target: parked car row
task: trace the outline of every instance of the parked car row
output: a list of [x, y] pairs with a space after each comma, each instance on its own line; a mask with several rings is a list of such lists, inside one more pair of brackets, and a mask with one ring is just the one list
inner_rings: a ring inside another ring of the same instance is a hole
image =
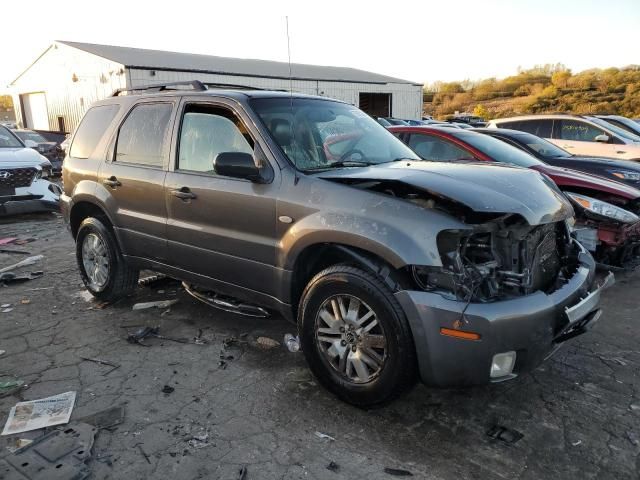
[[[638, 218], [627, 208], [637, 192], [631, 186], [546, 165], [523, 151], [488, 135], [459, 128], [403, 125], [389, 127], [400, 139], [354, 106], [329, 99], [282, 92], [208, 88], [199, 82], [141, 88], [97, 102], [88, 110], [72, 138], [63, 167], [64, 190], [60, 205], [75, 241], [79, 272], [89, 293], [110, 302], [126, 295], [136, 286], [140, 269], [151, 269], [175, 277], [210, 300], [223, 294], [227, 310], [253, 304], [263, 312], [276, 311], [296, 323], [304, 356], [320, 383], [345, 401], [365, 408], [389, 402], [408, 389], [418, 378], [430, 386], [462, 386], [509, 380], [537, 366], [565, 341], [590, 329], [602, 315], [598, 298], [613, 281], [611, 274], [600, 284], [595, 280], [596, 262], [576, 236], [576, 228], [603, 218], [634, 229]], [[621, 204], [595, 199], [591, 191], [606, 191]], [[561, 189], [570, 185], [577, 198], [570, 199]]]

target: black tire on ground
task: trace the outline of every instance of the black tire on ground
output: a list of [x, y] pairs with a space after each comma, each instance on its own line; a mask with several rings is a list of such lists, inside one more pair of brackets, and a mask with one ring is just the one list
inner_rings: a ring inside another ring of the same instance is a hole
[[[139, 271], [128, 266], [121, 254], [113, 232], [99, 219], [94, 217], [88, 217], [80, 225], [76, 238], [76, 258], [81, 277], [86, 288], [93, 296], [103, 301], [111, 302], [124, 297], [136, 288], [139, 276]], [[90, 280], [83, 263], [83, 243], [86, 237], [91, 234], [96, 235], [104, 244], [106, 248], [106, 256], [108, 264], [108, 270], [107, 279], [103, 286], [96, 288]]]
[[[403, 311], [388, 286], [374, 274], [353, 266], [345, 265], [337, 265], [328, 268], [315, 275], [303, 292], [298, 313], [298, 323], [303, 351], [310, 368], [321, 384], [345, 402], [363, 408], [377, 407], [388, 403], [400, 396], [415, 384], [417, 373], [417, 364], [414, 344], [409, 324]], [[316, 340], [316, 326], [320, 309], [325, 302], [337, 295], [355, 296], [373, 310], [383, 330], [386, 340], [387, 356], [377, 376], [366, 383], [357, 383], [349, 380], [335, 369], [322, 351], [321, 343]]]

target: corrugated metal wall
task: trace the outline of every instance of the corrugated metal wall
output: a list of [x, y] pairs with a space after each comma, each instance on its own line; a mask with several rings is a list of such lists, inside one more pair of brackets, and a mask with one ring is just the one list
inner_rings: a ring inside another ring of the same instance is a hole
[[54, 44], [20, 77], [10, 86], [18, 122], [23, 122], [20, 99], [21, 94], [36, 92], [45, 92], [48, 110], [49, 130], [58, 131], [58, 116], [63, 116], [66, 130], [71, 131], [76, 127], [85, 111], [92, 103], [109, 95], [116, 89], [126, 87], [125, 69], [121, 65], [64, 45]]
[[[422, 87], [408, 84], [385, 84], [387, 85], [343, 82], [312, 81], [292, 80], [292, 91], [306, 94], [319, 95], [337, 99], [358, 106], [360, 92], [383, 93], [392, 93], [392, 115], [399, 118], [416, 119], [421, 118], [422, 110]], [[196, 79], [205, 82], [216, 83], [239, 84], [266, 89], [289, 90], [290, 84], [289, 80], [279, 79], [196, 73], [191, 72], [155, 71], [155, 75], [151, 75], [152, 70], [142, 69], [130, 69], [129, 74], [131, 86], [136, 86], [166, 82], [187, 81]]]

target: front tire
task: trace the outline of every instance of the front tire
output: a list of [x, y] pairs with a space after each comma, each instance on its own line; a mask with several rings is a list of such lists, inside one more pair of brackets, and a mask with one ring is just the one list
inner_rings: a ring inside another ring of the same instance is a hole
[[79, 269], [84, 285], [93, 296], [103, 301], [111, 302], [122, 298], [133, 291], [137, 285], [139, 274], [138, 270], [129, 267], [124, 260], [120, 252], [113, 232], [98, 218], [88, 217], [81, 223], [76, 238], [76, 257]]
[[363, 408], [369, 408], [384, 405], [401, 395], [416, 382], [416, 358], [412, 335], [405, 314], [387, 285], [373, 274], [355, 267], [344, 265], [337, 265], [326, 269], [317, 274], [306, 287], [301, 298], [298, 319], [303, 351], [311, 370], [323, 386], [347, 403]]

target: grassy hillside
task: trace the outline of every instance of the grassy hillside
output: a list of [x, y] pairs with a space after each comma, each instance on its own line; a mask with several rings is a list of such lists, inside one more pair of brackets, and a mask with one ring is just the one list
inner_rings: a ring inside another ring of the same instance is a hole
[[438, 82], [424, 87], [424, 112], [438, 118], [445, 118], [455, 112], [472, 112], [487, 119], [523, 114], [549, 112], [568, 112], [580, 114], [599, 113], [619, 114], [630, 117], [640, 117], [640, 65], [634, 65], [623, 68], [593, 69], [574, 74], [562, 64], [537, 66], [527, 70], [519, 70], [518, 74], [504, 79], [491, 78], [475, 82], [468, 81], [458, 82]]

